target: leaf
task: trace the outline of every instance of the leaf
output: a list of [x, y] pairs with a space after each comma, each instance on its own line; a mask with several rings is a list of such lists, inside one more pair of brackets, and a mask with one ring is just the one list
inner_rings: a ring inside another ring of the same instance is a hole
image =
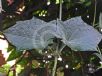
[[64, 22], [62, 21], [57, 20], [57, 21], [55, 20], [47, 23], [34, 17], [30, 20], [22, 21], [17, 22], [17, 24], [10, 28], [4, 31], [4, 35], [6, 36], [9, 41], [10, 42], [14, 45], [19, 49], [43, 49], [47, 47], [49, 43], [50, 44], [53, 43], [53, 38], [56, 38], [54, 37], [61, 39], [61, 40], [65, 45], [69, 46], [72, 50], [83, 51], [96, 51], [97, 49], [98, 44], [102, 38], [102, 35], [95, 29], [91, 26], [90, 26], [83, 21], [80, 16], [79, 17], [75, 17], [68, 20]]
[[[60, 37], [56, 36], [56, 37], [62, 39], [62, 42], [71, 48], [72, 50], [77, 51], [97, 51], [97, 47], [99, 42], [101, 41], [102, 37], [102, 36], [96, 29], [91, 26], [87, 24], [82, 20], [80, 16], [76, 17], [75, 17], [63, 22], [61, 21], [57, 21], [58, 26], [56, 26], [57, 30], [55, 33], [57, 32], [59, 36]], [[55, 24], [55, 21], [53, 21], [51, 22]]]
[[7, 52], [9, 52], [17, 48], [15, 48], [15, 47], [10, 44], [9, 43], [7, 50]]
[[97, 48], [98, 44], [102, 38], [102, 35], [95, 29], [91, 26], [85, 23], [81, 18], [82, 17], [74, 17], [76, 18], [72, 18], [64, 22], [65, 25], [62, 26], [65, 28], [66, 35], [65, 40], [62, 40], [65, 44], [69, 46], [72, 50], [85, 51], [97, 51]]
[[14, 60], [22, 55], [22, 51], [17, 51], [13, 49], [9, 56], [7, 60], [8, 61]]
[[18, 61], [18, 65], [22, 65], [20, 66], [25, 67], [28, 63], [29, 62], [28, 58], [23, 58], [19, 63]]
[[39, 66], [39, 62], [36, 60], [32, 60], [32, 64], [34, 68], [38, 68]]
[[10, 43], [11, 43], [15, 46], [17, 46], [15, 47], [19, 49], [17, 50], [22, 49], [33, 49], [35, 47], [33, 43], [32, 44], [33, 40], [33, 34], [36, 30], [37, 28], [41, 27], [41, 25], [45, 23], [45, 22], [34, 17], [30, 20], [23, 21], [19, 21], [16, 23], [17, 24], [12, 27], [4, 31], [5, 36], [6, 36]]
[[4, 65], [6, 62], [1, 50], [0, 51], [0, 66]]

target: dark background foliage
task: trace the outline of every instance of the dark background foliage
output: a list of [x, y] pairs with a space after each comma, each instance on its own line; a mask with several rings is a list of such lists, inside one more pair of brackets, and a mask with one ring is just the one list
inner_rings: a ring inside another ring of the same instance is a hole
[[[2, 31], [12, 26], [17, 22], [15, 21], [26, 20], [30, 19], [34, 16], [47, 22], [54, 20], [58, 18], [59, 18], [59, 5], [58, 1], [55, 0], [2, 0], [2, 4], [3, 10], [1, 14], [0, 15], [0, 31]], [[96, 26], [98, 26], [100, 12], [102, 12], [102, 0], [63, 0], [62, 15], [62, 20], [64, 21], [70, 18], [77, 16], [81, 16], [84, 21], [88, 24], [93, 25], [94, 20], [95, 18], [95, 28], [100, 29]], [[89, 52], [91, 51], [85, 52], [74, 52], [68, 47], [66, 47], [62, 53], [62, 56], [66, 63], [69, 62], [71, 62], [70, 66], [73, 67], [73, 66], [77, 66], [78, 63], [81, 63], [82, 59], [83, 59], [84, 64], [82, 63], [82, 65], [85, 65], [91, 62], [97, 66], [101, 66], [99, 64], [100, 59], [95, 56], [91, 55], [95, 52]], [[22, 52], [16, 52], [14, 47], [13, 46], [12, 48], [10, 43], [8, 50], [9, 51], [11, 51], [11, 53], [8, 59], [8, 61], [13, 60], [17, 58], [21, 57], [21, 60], [18, 61], [17, 64], [24, 65], [26, 65], [31, 60], [35, 59], [42, 63], [43, 67], [45, 65], [42, 61], [44, 57], [45, 59], [47, 58], [43, 56], [45, 55], [40, 55], [39, 53], [32, 51], [28, 51], [27, 57], [22, 58]], [[61, 65], [66, 64], [62, 62], [59, 62], [58, 66], [63, 66]], [[25, 9], [21, 11], [19, 9], [23, 7], [24, 5], [25, 7]], [[102, 48], [102, 42], [100, 42], [99, 47]], [[47, 3], [50, 1], [50, 2], [49, 6]], [[53, 60], [53, 57], [52, 59], [49, 60]], [[77, 60], [77, 62], [74, 61]], [[74, 55], [74, 59], [73, 57]], [[67, 50], [69, 51], [66, 51]]]

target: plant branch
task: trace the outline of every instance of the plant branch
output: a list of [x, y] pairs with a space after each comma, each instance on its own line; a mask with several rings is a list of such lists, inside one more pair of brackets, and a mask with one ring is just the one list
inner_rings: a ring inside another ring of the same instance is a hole
[[57, 60], [58, 58], [59, 57], [55, 56], [54, 65], [52, 72], [52, 76], [55, 76], [57, 64]]
[[59, 0], [60, 2], [59, 14], [59, 20], [62, 20], [62, 0]]
[[0, 14], [2, 11], [2, 0], [0, 0]]
[[98, 45], [97, 48], [97, 49], [100, 55], [102, 55], [101, 52], [100, 48], [99, 47]]
[[[55, 55], [54, 66], [52, 72], [52, 76], [55, 76], [57, 65], [57, 61], [58, 57], [59, 56]], [[59, 0], [60, 2], [59, 15], [59, 20], [62, 20], [62, 0]], [[59, 45], [59, 41], [58, 40], [58, 44], [56, 48], [56, 53], [57, 55]], [[61, 52], [65, 46], [64, 47], [62, 46], [60, 50]]]
[[58, 55], [56, 54], [58, 54], [59, 44], [59, 39], [58, 41], [55, 52], [56, 53], [54, 57], [55, 57], [54, 62], [54, 66], [52, 72], [52, 76], [55, 76], [56, 72], [57, 64]]
[[59, 50], [61, 54], [62, 51], [66, 46], [64, 43]]

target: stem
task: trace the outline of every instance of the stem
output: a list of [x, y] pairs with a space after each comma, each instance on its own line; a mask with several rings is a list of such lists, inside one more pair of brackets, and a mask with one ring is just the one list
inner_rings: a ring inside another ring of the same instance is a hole
[[81, 58], [82, 64], [81, 62], [82, 67], [81, 71], [82, 69], [82, 76], [84, 76], [84, 71], [83, 66], [84, 68], [83, 64], [84, 60], [80, 52], [79, 53], [79, 54]]
[[59, 0], [60, 2], [59, 14], [59, 20], [62, 20], [62, 0]]
[[57, 60], [58, 58], [59, 57], [55, 56], [54, 65], [52, 72], [52, 76], [55, 76], [57, 64]]
[[99, 26], [101, 32], [102, 26], [102, 13], [100, 13], [99, 20]]
[[100, 55], [102, 55], [101, 52], [100, 48], [99, 47], [98, 45], [97, 49]]
[[[59, 56], [55, 55], [54, 66], [52, 72], [52, 76], [55, 76], [57, 65], [58, 60], [57, 62], [58, 57]], [[59, 20], [62, 20], [62, 0], [59, 0], [60, 2], [59, 15]], [[57, 53], [59, 44], [59, 40], [58, 43], [58, 45], [56, 49], [56, 55]], [[62, 49], [61, 48], [61, 50], [62, 50]]]
[[58, 54], [57, 56], [58, 53], [59, 41], [58, 42], [56, 48], [55, 54], [54, 65], [52, 72], [52, 76], [55, 76], [56, 72], [57, 64]]
[[2, 0], [0, 0], [0, 14], [2, 11]]
[[14, 65], [13, 76], [16, 76], [16, 65]]
[[98, 1], [94, 0], [95, 2], [94, 14], [93, 26], [94, 27], [95, 26], [96, 16], [96, 8], [97, 2]]
[[63, 44], [59, 51], [60, 51], [61, 54], [62, 50], [67, 46], [64, 44]]

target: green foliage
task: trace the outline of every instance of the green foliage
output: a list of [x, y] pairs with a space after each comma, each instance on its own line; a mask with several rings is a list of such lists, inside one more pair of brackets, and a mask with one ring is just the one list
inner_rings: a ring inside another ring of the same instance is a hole
[[20, 57], [22, 55], [22, 51], [17, 51], [14, 49], [13, 48], [7, 60], [8, 61], [15, 60], [15, 59]]
[[[7, 74], [11, 66], [8, 64], [6, 64], [1, 67], [0, 68], [0, 72], [6, 74]], [[10, 72], [9, 76], [13, 76], [13, 74], [14, 73]]]
[[31, 57], [30, 59], [28, 58], [22, 58], [22, 60], [18, 62], [18, 66], [19, 65], [23, 67], [26, 67], [27, 65], [31, 60]]
[[7, 52], [9, 52], [13, 50], [17, 50], [16, 49], [13, 45], [9, 44], [7, 50]]
[[5, 73], [7, 73], [10, 67], [10, 65], [6, 64], [7, 65], [2, 65], [4, 66], [0, 67], [0, 72]]

